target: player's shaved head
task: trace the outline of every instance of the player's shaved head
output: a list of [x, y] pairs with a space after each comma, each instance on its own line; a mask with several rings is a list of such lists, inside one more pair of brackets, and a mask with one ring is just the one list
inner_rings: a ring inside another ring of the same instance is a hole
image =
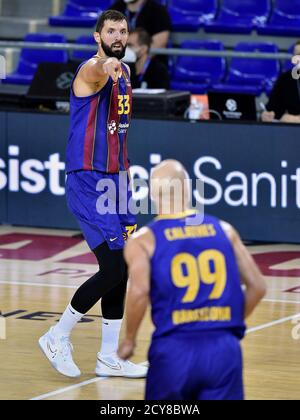
[[152, 173], [151, 178], [156, 178], [169, 180], [176, 179], [183, 180], [187, 177], [187, 173], [184, 167], [179, 161], [171, 159], [167, 159], [169, 160], [165, 160], [159, 164], [153, 169]]
[[178, 160], [169, 159], [162, 162], [154, 168], [153, 168], [151, 176], [151, 196], [156, 204], [158, 212], [161, 214], [165, 214], [176, 213], [184, 211], [188, 208], [188, 204], [190, 199], [190, 194], [189, 177], [187, 172], [183, 165]]

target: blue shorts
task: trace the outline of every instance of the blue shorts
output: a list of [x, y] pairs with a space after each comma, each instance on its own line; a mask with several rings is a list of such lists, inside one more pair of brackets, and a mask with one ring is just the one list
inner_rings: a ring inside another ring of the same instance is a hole
[[153, 339], [149, 352], [149, 359], [150, 365], [146, 383], [146, 400], [243, 400], [242, 357], [239, 340], [229, 332], [210, 332], [208, 333], [199, 333], [196, 339], [194, 334], [182, 333]]
[[[128, 206], [129, 201], [133, 195], [130, 190], [125, 185], [120, 185], [120, 178], [119, 174], [109, 174], [96, 171], [79, 171], [68, 173], [66, 183], [66, 197], [69, 208], [76, 218], [79, 224], [85, 238], [89, 246], [92, 250], [101, 244], [106, 241], [110, 249], [114, 250], [123, 248], [126, 240], [136, 229], [136, 219], [134, 215], [130, 213]], [[107, 213], [103, 215], [103, 207]], [[109, 186], [109, 188], [103, 188], [103, 185]]]

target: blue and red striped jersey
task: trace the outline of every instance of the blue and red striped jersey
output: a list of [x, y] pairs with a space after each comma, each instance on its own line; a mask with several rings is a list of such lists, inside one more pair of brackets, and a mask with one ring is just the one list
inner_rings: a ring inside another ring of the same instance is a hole
[[74, 94], [73, 87], [73, 83], [78, 72], [85, 63], [84, 61], [77, 70], [72, 83], [70, 101], [70, 115], [71, 119], [69, 137], [66, 158], [66, 169], [67, 173], [79, 170], [96, 170], [108, 173], [116, 173], [129, 168], [129, 164], [127, 152], [127, 143], [128, 131], [132, 113], [132, 91], [129, 74], [127, 67], [122, 62], [122, 75], [115, 84], [110, 77], [103, 89], [95, 94], [85, 97], [78, 97]]

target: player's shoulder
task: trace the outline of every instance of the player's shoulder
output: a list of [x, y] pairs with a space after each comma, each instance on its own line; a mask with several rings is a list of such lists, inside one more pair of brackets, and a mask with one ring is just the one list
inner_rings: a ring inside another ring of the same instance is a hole
[[155, 238], [152, 231], [152, 230], [148, 228], [150, 227], [144, 226], [132, 235], [128, 241], [127, 246], [127, 248], [131, 250], [131, 252], [134, 252], [140, 249], [144, 250], [150, 258], [153, 255], [155, 246]]
[[131, 238], [137, 242], [144, 242], [152, 239], [153, 237], [153, 233], [151, 229], [147, 226], [145, 226], [143, 227], [133, 234]]
[[83, 66], [92, 65], [96, 63], [99, 59], [99, 57], [95, 55], [90, 58], [81, 63], [82, 68]]
[[99, 57], [94, 56], [89, 59], [82, 62], [79, 66], [77, 71], [77, 75], [81, 75], [89, 66], [93, 65], [97, 62], [98, 58]]
[[236, 229], [229, 223], [223, 220], [220, 220], [220, 224], [224, 232], [230, 241], [230, 242], [234, 244], [239, 237], [239, 235]]
[[122, 63], [126, 69], [129, 75], [130, 77], [131, 75], [131, 73], [130, 66], [125, 63], [122, 61]]

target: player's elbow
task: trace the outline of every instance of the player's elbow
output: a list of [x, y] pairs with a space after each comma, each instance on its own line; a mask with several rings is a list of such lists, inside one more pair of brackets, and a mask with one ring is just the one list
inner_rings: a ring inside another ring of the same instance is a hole
[[134, 301], [141, 301], [145, 299], [148, 299], [148, 296], [149, 294], [147, 289], [141, 285], [137, 286], [138, 285], [132, 285], [131, 283], [130, 287], [129, 292], [132, 297]]
[[265, 296], [267, 292], [267, 288], [266, 283], [263, 277], [263, 276], [260, 275], [254, 285], [254, 291], [258, 301], [262, 300]]
[[260, 297], [260, 299], [263, 299], [265, 296], [267, 292], [267, 288], [265, 282], [264, 282], [263, 286], [262, 284], [259, 291]]

